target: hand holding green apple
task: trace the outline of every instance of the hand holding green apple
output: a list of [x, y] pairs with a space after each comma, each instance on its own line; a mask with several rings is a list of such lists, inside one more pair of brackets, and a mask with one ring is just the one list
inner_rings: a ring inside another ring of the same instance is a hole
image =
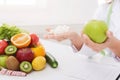
[[96, 43], [94, 42], [85, 34], [82, 35], [84, 43], [85, 44], [90, 48], [95, 51], [98, 52], [99, 52], [106, 48], [111, 47], [112, 43], [113, 45], [116, 39], [117, 40], [113, 35], [114, 34], [110, 31], [107, 31], [106, 34], [107, 38], [105, 42], [103, 43]]
[[93, 42], [98, 43], [102, 43], [107, 39], [106, 32], [108, 30], [108, 26], [107, 25], [104, 21], [100, 20], [93, 20], [89, 21], [84, 27], [83, 32], [84, 33], [87, 35], [88, 35], [88, 36]]

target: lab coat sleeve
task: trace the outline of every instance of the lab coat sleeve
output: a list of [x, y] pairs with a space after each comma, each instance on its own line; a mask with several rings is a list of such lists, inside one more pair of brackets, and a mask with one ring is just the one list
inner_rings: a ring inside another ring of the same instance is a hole
[[[92, 56], [98, 53], [93, 51], [91, 52], [93, 53], [89, 53], [92, 51], [88, 48], [84, 49], [81, 51], [85, 53], [83, 54], [87, 56]], [[108, 51], [104, 51], [109, 54], [110, 53], [111, 53], [111, 56], [116, 60], [119, 62], [120, 62], [120, 58], [113, 53], [110, 52], [112, 51], [109, 51], [107, 48], [106, 50]], [[80, 53], [80, 51], [78, 51], [76, 47], [75, 47], [72, 43], [71, 46], [73, 50], [74, 53]], [[85, 48], [85, 45], [84, 46]], [[89, 50], [86, 50], [87, 49]], [[99, 54], [100, 54], [100, 53], [99, 52]]]
[[72, 44], [71, 45], [72, 49], [74, 53], [75, 53], [79, 52], [76, 47]]

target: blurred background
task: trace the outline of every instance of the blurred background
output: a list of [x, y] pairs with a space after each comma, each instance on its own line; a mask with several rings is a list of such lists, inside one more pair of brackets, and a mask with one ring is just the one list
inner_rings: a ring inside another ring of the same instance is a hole
[[28, 31], [37, 33], [41, 35], [43, 35], [45, 32], [45, 28], [48, 27], [55, 27], [59, 25], [67, 25], [69, 26], [78, 32], [82, 29], [83, 25], [86, 21], [90, 20], [94, 14], [95, 11], [98, 6], [98, 5], [102, 3], [102, 0], [67, 0], [0, 0], [0, 24], [7, 23], [5, 24], [15, 25], [24, 29], [28, 30]]

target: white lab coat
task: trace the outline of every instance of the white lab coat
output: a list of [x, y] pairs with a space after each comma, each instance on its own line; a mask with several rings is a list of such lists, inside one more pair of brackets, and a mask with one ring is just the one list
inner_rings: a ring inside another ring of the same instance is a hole
[[[114, 36], [119, 39], [120, 39], [120, 0], [114, 0], [114, 3], [113, 4], [111, 18], [110, 19], [109, 30], [113, 32]], [[106, 21], [107, 19], [107, 15], [109, 11], [109, 4], [102, 4], [102, 6], [101, 4], [96, 12], [94, 17], [92, 18], [102, 20]]]
[[[112, 8], [112, 12], [109, 24], [109, 30], [112, 31], [114, 36], [120, 40], [120, 0], [114, 0], [113, 7]], [[105, 4], [100, 5], [97, 10], [94, 16], [93, 15], [93, 19], [104, 20], [106, 23], [107, 21], [107, 15], [109, 11], [109, 4], [105, 3]], [[96, 54], [96, 52], [92, 51], [93, 50], [89, 48], [85, 45], [83, 45], [83, 46], [79, 52], [80, 54], [84, 54], [88, 56], [92, 56]], [[111, 54], [113, 56], [115, 56], [113, 52], [111, 50], [107, 49], [105, 49], [105, 52]], [[119, 43], [118, 45], [120, 45]]]

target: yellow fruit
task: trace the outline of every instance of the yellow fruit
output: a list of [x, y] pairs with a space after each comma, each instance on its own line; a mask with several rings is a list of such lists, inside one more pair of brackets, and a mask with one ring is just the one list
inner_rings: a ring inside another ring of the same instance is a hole
[[39, 56], [35, 58], [34, 59], [32, 62], [32, 66], [35, 71], [38, 71], [44, 69], [46, 65], [46, 61], [45, 57], [41, 56]]
[[43, 46], [41, 45], [34, 48], [31, 48], [34, 54], [34, 57], [41, 56], [45, 56], [45, 50]]
[[17, 34], [11, 37], [11, 41], [13, 45], [14, 45], [18, 48], [21, 48], [29, 46], [30, 42], [31, 42], [31, 38], [29, 34], [25, 33], [21, 33]]

